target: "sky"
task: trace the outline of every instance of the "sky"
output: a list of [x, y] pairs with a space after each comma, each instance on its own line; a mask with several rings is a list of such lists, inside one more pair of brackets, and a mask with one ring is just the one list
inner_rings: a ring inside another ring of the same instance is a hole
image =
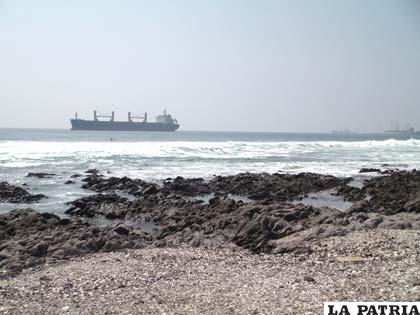
[[77, 110], [80, 118], [91, 119], [93, 109], [103, 112], [116, 111], [116, 120], [126, 120], [128, 111], [139, 114], [147, 111], [151, 120], [165, 108], [179, 120], [182, 130], [321, 132], [347, 128], [354, 131], [381, 131], [397, 124], [404, 128], [408, 123], [420, 130], [420, 1], [416, 0], [287, 0], [189, 0], [117, 1], [95, 0], [86, 1], [0, 0], [0, 127], [55, 128], [70, 128], [70, 120]]

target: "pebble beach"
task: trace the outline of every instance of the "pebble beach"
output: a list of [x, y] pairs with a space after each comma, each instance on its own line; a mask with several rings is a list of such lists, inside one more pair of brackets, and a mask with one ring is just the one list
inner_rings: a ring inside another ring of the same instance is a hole
[[86, 256], [63, 263], [25, 271], [17, 277], [0, 281], [0, 313], [5, 314], [321, 314], [324, 301], [420, 301], [420, 232], [396, 230], [356, 231], [345, 236], [335, 237], [311, 243], [312, 254], [256, 255], [240, 249], [162, 248], [131, 250]]

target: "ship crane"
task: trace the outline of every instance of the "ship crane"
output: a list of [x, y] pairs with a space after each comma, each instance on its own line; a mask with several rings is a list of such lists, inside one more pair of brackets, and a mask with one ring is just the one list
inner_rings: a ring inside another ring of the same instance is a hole
[[143, 119], [143, 122], [146, 123], [147, 121], [147, 112], [145, 112], [143, 116], [138, 116], [140, 115], [133, 114], [130, 112], [128, 112], [128, 120], [129, 122], [133, 122], [133, 119]]
[[97, 121], [98, 121], [98, 118], [110, 118], [110, 121], [114, 122], [115, 114], [113, 110], [111, 113], [112, 114], [106, 113], [100, 113], [95, 110], [94, 111], [94, 120]]

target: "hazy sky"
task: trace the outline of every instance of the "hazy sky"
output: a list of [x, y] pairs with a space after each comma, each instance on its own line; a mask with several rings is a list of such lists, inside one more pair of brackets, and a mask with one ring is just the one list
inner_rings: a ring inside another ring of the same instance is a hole
[[234, 0], [72, 1], [39, 1], [0, 0], [0, 127], [33, 127], [70, 128], [69, 120], [77, 110], [80, 117], [91, 119], [93, 108], [103, 112], [115, 110], [117, 119], [125, 119], [129, 110], [135, 113], [148, 112], [151, 118], [166, 107], [180, 122], [183, 130], [315, 131], [328, 131], [339, 128], [369, 131], [387, 129], [394, 120], [403, 126], [409, 123], [420, 130], [420, 1], [416, 0], [301, 0]]

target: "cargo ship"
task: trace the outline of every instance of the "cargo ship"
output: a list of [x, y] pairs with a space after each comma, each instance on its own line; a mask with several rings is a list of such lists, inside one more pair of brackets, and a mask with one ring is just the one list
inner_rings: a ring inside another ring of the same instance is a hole
[[417, 132], [416, 132], [414, 128], [408, 125], [406, 129], [400, 129], [400, 128], [397, 123], [395, 129], [387, 130], [384, 132], [388, 134], [405, 135], [413, 135], [419, 133]]
[[[75, 118], [71, 120], [72, 130], [84, 130], [107, 131], [145, 131], [168, 132], [172, 132], [178, 129], [180, 126], [175, 118], [174, 118], [164, 110], [163, 114], [156, 116], [156, 122], [147, 122], [147, 112], [142, 116], [133, 115], [129, 112], [127, 121], [115, 121], [115, 113], [107, 114], [101, 114], [94, 110], [94, 120], [89, 120], [79, 119], [77, 113], [75, 114]], [[108, 118], [111, 120], [99, 120], [99, 118]]]

